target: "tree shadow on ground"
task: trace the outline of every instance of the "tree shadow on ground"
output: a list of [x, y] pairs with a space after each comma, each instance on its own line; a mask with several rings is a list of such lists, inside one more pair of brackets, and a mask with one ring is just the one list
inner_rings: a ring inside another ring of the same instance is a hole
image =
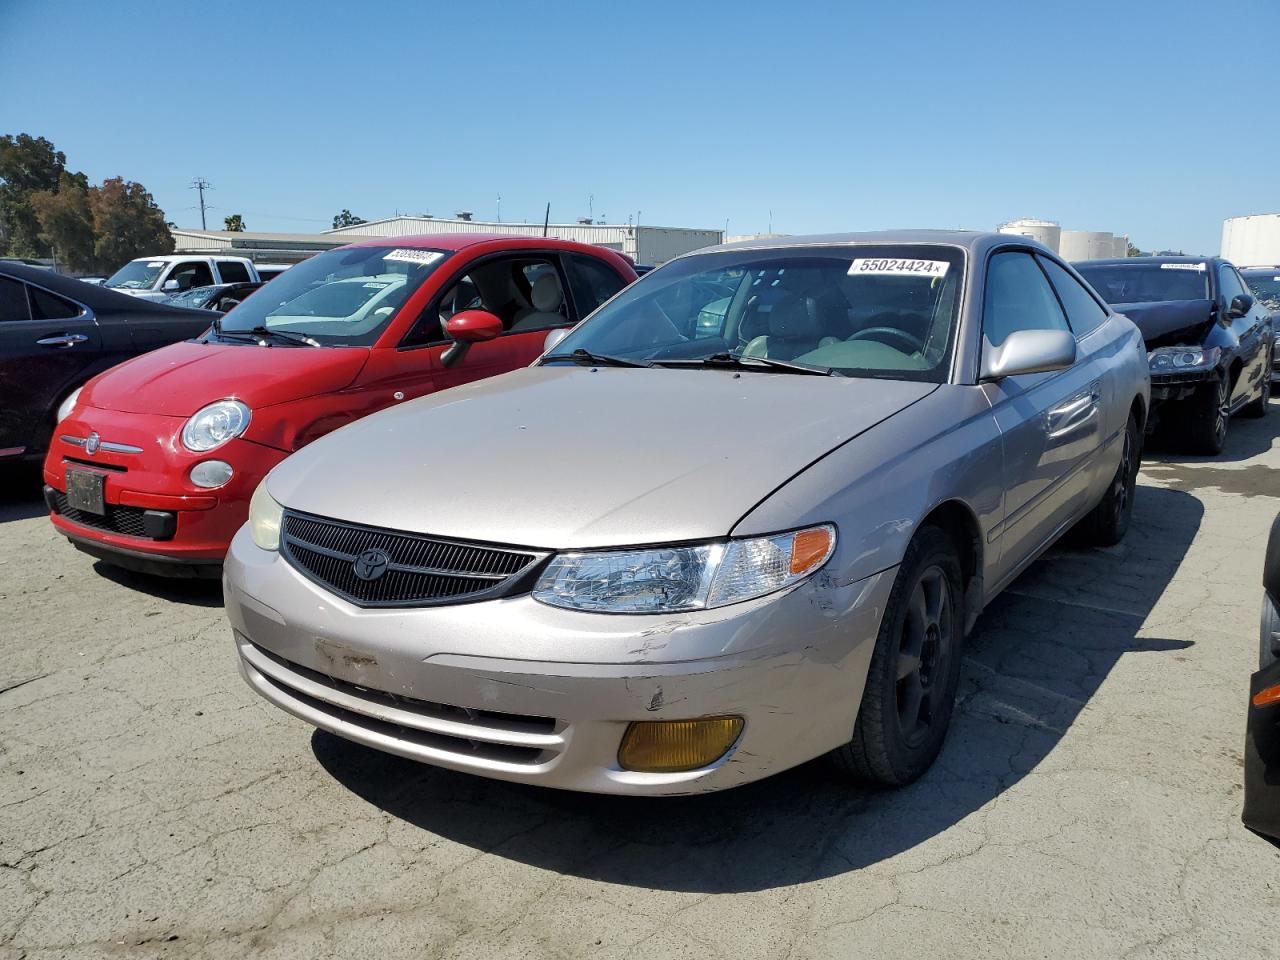
[[1133, 525], [1123, 545], [1105, 550], [1053, 549], [990, 605], [970, 640], [957, 713], [941, 758], [918, 783], [893, 792], [840, 784], [820, 761], [724, 793], [665, 799], [593, 796], [506, 783], [437, 769], [369, 749], [317, 730], [311, 740], [316, 759], [340, 782], [373, 805], [424, 830], [483, 851], [548, 870], [610, 883], [670, 890], [721, 893], [770, 889], [854, 870], [906, 851], [959, 823], [1021, 779], [1052, 751], [1121, 657], [1131, 654], [1158, 654], [1185, 649], [1191, 642], [1143, 635], [1142, 624], [1172, 579], [1199, 528], [1204, 507], [1186, 492], [1143, 486], [1137, 498]]

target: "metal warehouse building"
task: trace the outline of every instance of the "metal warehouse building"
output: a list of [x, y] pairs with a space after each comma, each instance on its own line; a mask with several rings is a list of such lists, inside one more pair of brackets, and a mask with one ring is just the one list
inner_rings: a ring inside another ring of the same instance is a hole
[[1280, 265], [1280, 214], [1260, 214], [1224, 219], [1220, 254], [1240, 267]]
[[320, 234], [307, 234], [219, 231], [172, 228], [171, 233], [175, 242], [175, 253], [182, 253], [238, 256], [265, 263], [296, 263], [322, 251], [337, 247], [351, 241], [340, 238], [333, 238]]
[[[693, 250], [723, 242], [723, 231], [689, 228], [579, 222], [574, 224], [550, 224], [546, 232], [551, 237], [598, 245], [624, 253], [638, 263], [656, 265]], [[477, 222], [464, 214], [455, 219], [416, 216], [399, 216], [325, 231], [324, 237], [349, 242], [362, 237], [387, 237], [439, 233], [491, 233], [543, 236], [542, 223]]]

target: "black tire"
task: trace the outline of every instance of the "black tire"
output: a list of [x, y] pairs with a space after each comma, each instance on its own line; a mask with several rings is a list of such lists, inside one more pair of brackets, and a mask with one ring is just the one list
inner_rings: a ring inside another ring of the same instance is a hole
[[829, 761], [845, 776], [888, 786], [902, 786], [915, 780], [928, 769], [941, 749], [952, 715], [962, 659], [964, 622], [962, 573], [957, 548], [949, 535], [935, 526], [924, 526], [916, 533], [900, 565], [879, 630], [851, 741], [828, 754]]
[[1241, 417], [1254, 418], [1262, 418], [1266, 416], [1271, 393], [1270, 375], [1272, 367], [1272, 356], [1269, 351], [1262, 371], [1264, 371], [1258, 397], [1240, 410]]
[[1217, 455], [1224, 447], [1230, 420], [1230, 386], [1226, 375], [1221, 373], [1212, 381], [1204, 384], [1188, 399], [1182, 402], [1181, 415], [1176, 423], [1174, 435], [1179, 436], [1188, 452], [1205, 455]]
[[1121, 460], [1104, 496], [1094, 509], [1081, 520], [1077, 528], [1082, 540], [1093, 546], [1111, 546], [1120, 542], [1126, 534], [1132, 515], [1138, 469], [1140, 464], [1142, 437], [1138, 419], [1132, 411], [1129, 416], [1123, 441]]

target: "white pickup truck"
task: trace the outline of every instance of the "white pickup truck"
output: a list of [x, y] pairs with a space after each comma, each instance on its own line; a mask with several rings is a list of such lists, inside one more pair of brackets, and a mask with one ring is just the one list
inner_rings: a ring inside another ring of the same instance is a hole
[[261, 278], [253, 262], [245, 258], [172, 254], [132, 260], [103, 282], [103, 286], [140, 298], [158, 301], [177, 293], [197, 287], [226, 283], [259, 282]]

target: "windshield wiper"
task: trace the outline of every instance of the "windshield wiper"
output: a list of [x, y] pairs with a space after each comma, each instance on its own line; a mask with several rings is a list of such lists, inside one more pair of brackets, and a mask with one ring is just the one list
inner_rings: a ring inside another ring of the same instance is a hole
[[728, 368], [783, 371], [791, 373], [828, 376], [835, 375], [832, 368], [796, 363], [773, 358], [748, 356], [739, 353], [721, 352], [702, 358], [680, 358], [658, 359], [650, 362], [656, 366], [665, 366], [724, 367]]
[[543, 358], [543, 362], [555, 360], [567, 360], [576, 362], [583, 365], [593, 365], [617, 367], [647, 367], [653, 365], [647, 361], [637, 361], [614, 356], [592, 353], [582, 348], [578, 348], [568, 354], [552, 354]]
[[264, 326], [258, 326], [248, 330], [223, 330], [220, 318], [213, 321], [212, 328], [215, 335], [220, 339], [241, 342], [250, 342], [264, 344], [266, 340], [272, 339], [301, 346], [320, 347], [323, 345], [310, 337], [286, 331], [270, 329]]

